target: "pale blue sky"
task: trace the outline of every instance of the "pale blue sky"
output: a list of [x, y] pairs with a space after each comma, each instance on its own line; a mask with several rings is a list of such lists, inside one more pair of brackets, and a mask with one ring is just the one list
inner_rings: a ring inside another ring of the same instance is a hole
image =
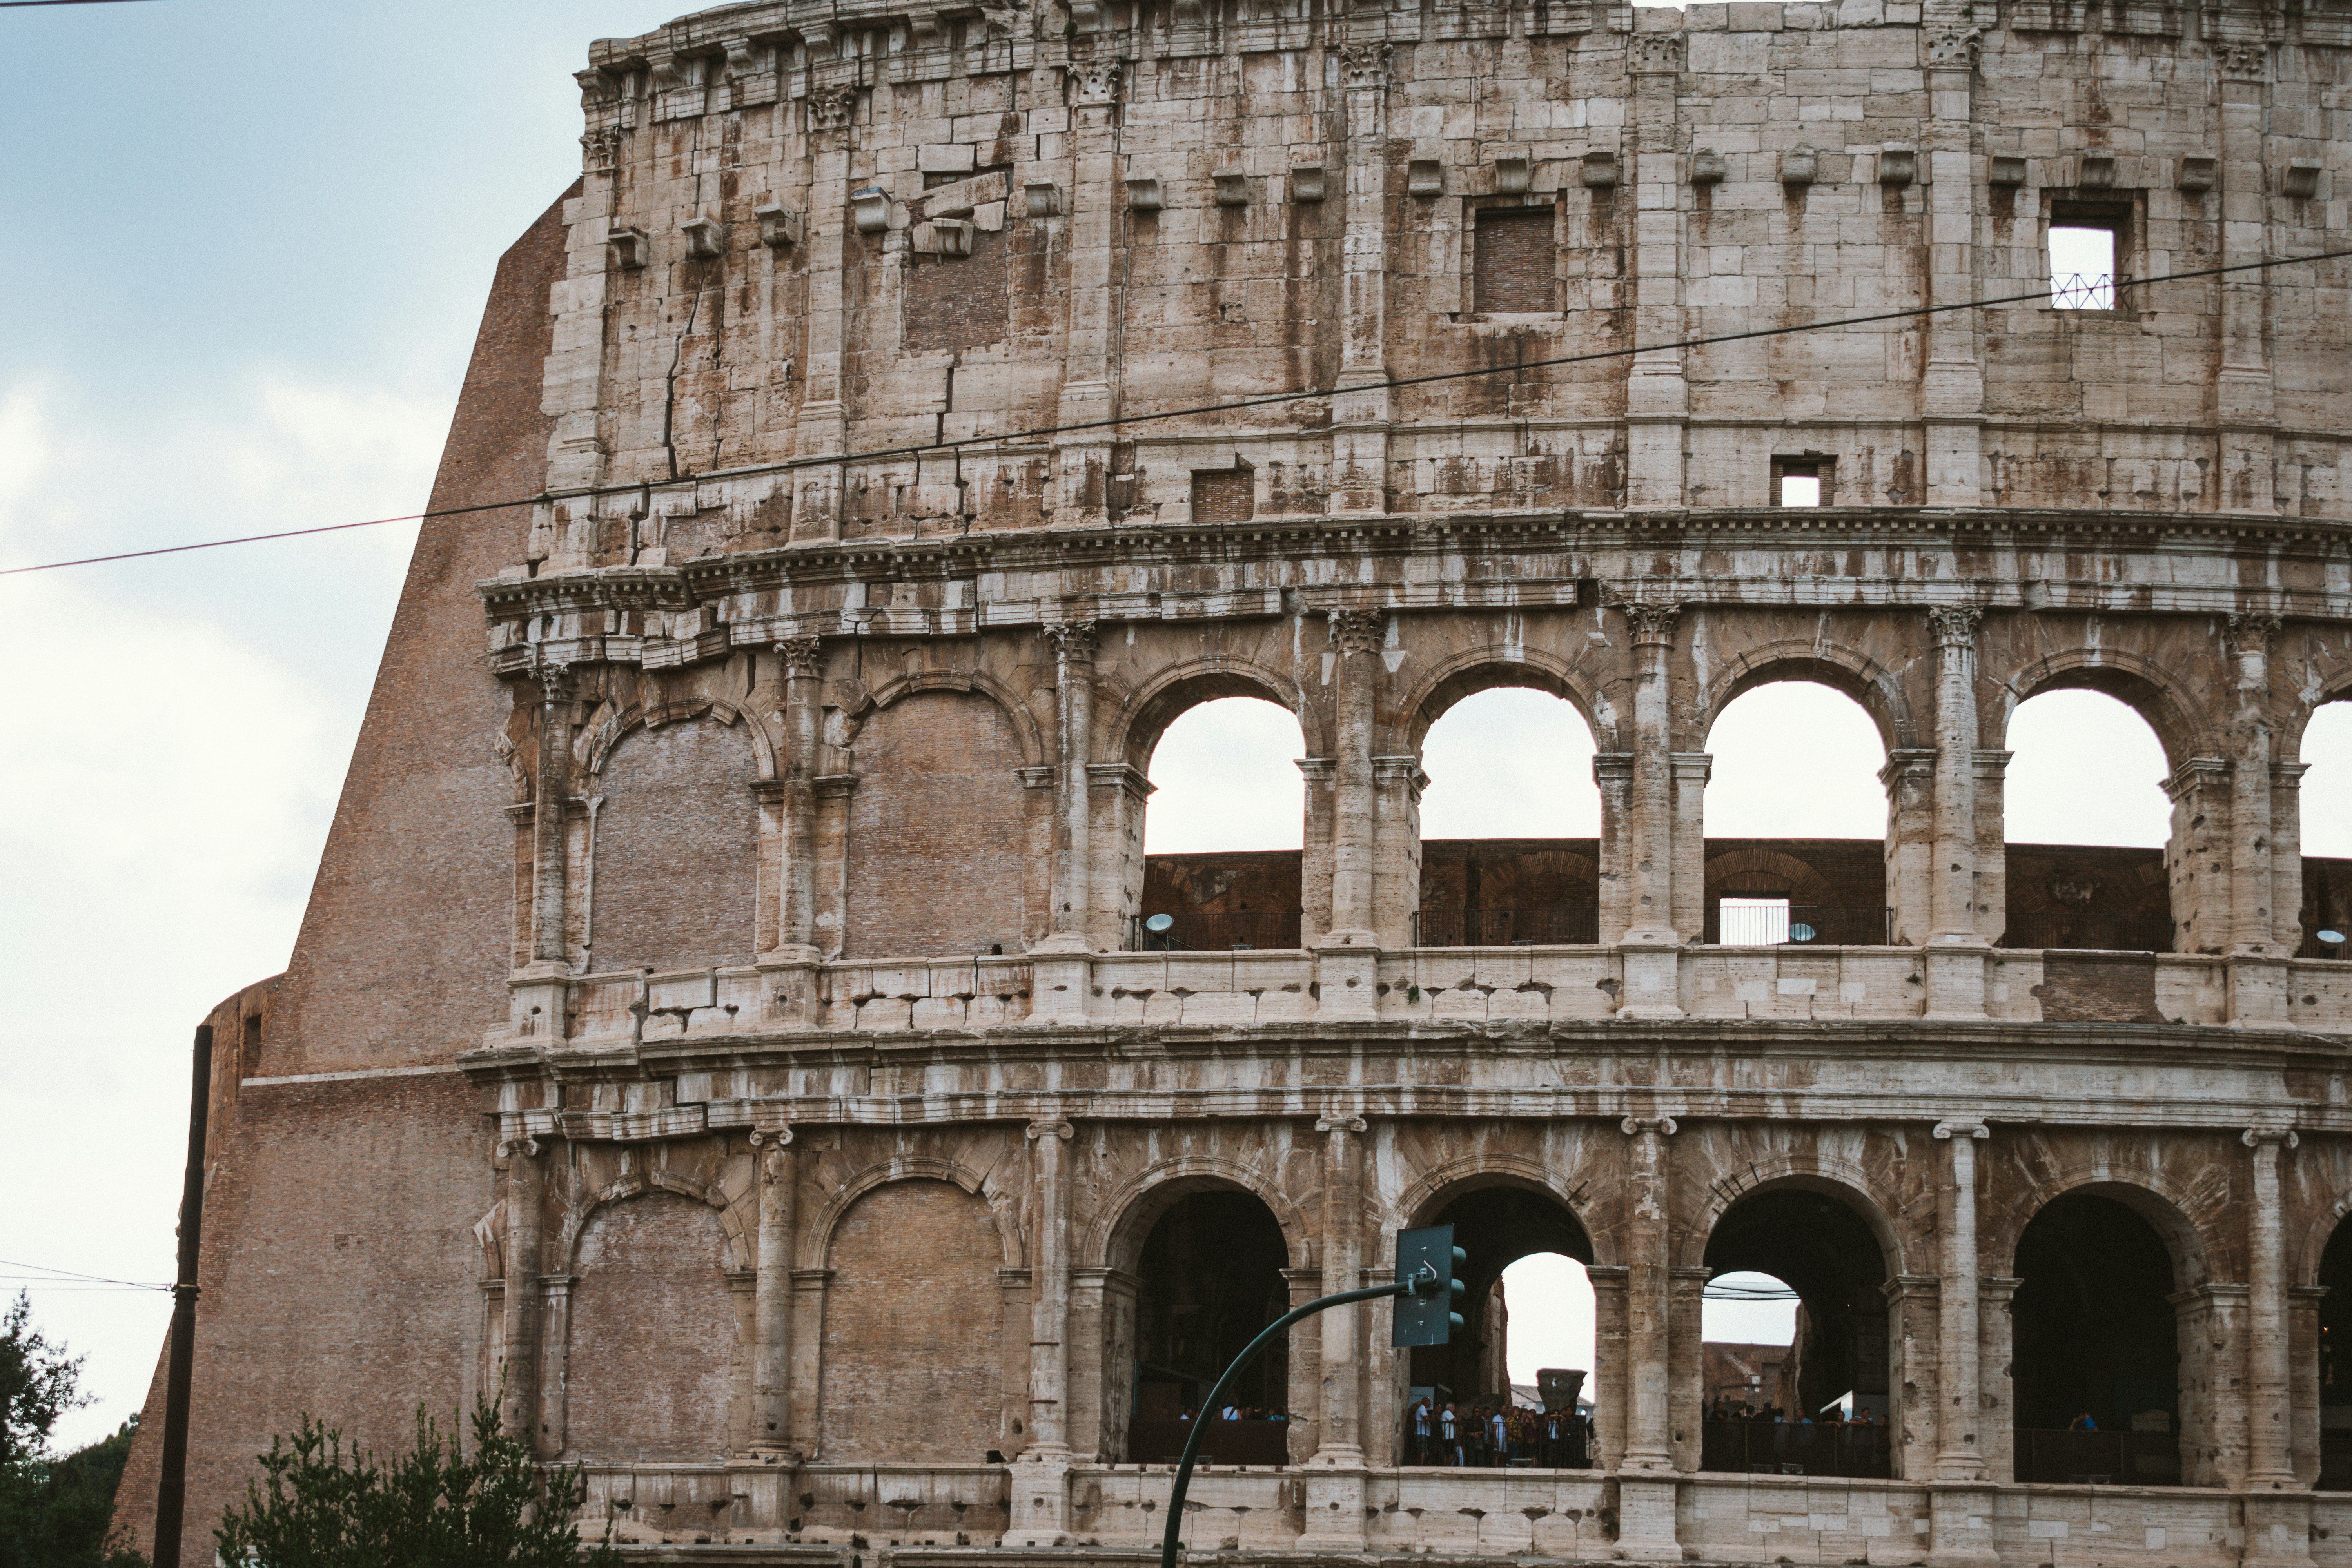
[[[414, 511], [422, 505], [497, 256], [577, 173], [576, 69], [593, 37], [646, 32], [688, 6], [604, 0], [151, 0], [147, 3], [0, 10], [0, 565]], [[397, 527], [1, 581], [0, 934], [16, 980], [0, 1032], [0, 1087], [10, 1118], [0, 1149], [0, 1293], [27, 1262], [140, 1281], [168, 1276], [184, 1129], [189, 1029], [222, 996], [285, 965], [414, 533]], [[1828, 698], [1785, 687], [1748, 699], [1725, 718], [1708, 816], [1718, 833], [1877, 833], [1876, 742]], [[1591, 834], [1590, 736], [1533, 694], [1496, 693], [1432, 731], [1430, 834]], [[1199, 750], [1171, 744], [1155, 762], [1154, 847], [1199, 847], [1214, 827], [1246, 823], [1255, 845], [1297, 844], [1296, 727], [1192, 725]], [[2147, 843], [2152, 772], [2131, 726], [2087, 698], [2021, 757], [2011, 800], [2046, 813], [2021, 836]], [[143, 1397], [168, 1308], [155, 1294], [44, 1290], [34, 1298], [43, 1325], [86, 1356], [93, 1405], [60, 1424], [68, 1445], [107, 1431]], [[2352, 824], [2352, 746], [2312, 774], [2306, 842], [2322, 854], [2328, 825]], [[1276, 788], [1255, 815], [1232, 801], [1247, 755], [1271, 760]], [[2114, 826], [2126, 788], [2138, 816]]]

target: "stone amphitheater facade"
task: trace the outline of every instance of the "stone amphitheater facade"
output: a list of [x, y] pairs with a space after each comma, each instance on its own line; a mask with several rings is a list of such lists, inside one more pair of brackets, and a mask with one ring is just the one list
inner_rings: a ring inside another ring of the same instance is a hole
[[[2298, 744], [2314, 710], [2352, 692], [2352, 268], [2212, 268], [2340, 248], [2352, 194], [2352, 12], [2342, 0], [1790, 0], [1640, 11], [1595, 0], [1114, 0], [908, 10], [849, 1], [727, 5], [589, 53], [583, 176], [506, 256], [293, 965], [223, 1005], [196, 1391], [190, 1546], [304, 1409], [381, 1443], [481, 1389], [662, 1562], [1131, 1556], [1157, 1540], [1171, 1475], [1141, 1432], [1145, 1382], [1224, 1268], [1272, 1282], [1241, 1316], [1384, 1277], [1398, 1228], [1450, 1217], [1475, 1237], [1479, 1281], [1532, 1250], [1585, 1261], [1597, 1296], [1596, 1448], [1581, 1468], [1433, 1469], [1400, 1446], [1405, 1391], [1476, 1374], [1390, 1351], [1382, 1312], [1337, 1311], [1297, 1331], [1265, 1400], [1289, 1409], [1286, 1464], [1221, 1466], [1196, 1481], [1187, 1539], [1202, 1552], [1986, 1565], [2352, 1563], [2352, 1362], [2338, 1394], [2328, 1332], [2352, 1324], [2351, 977], [2300, 851]], [[1857, 944], [1710, 942], [1706, 735], [1728, 701], [1776, 679], [1826, 682], [1866, 708], [1886, 746], [1885, 930]], [[1591, 725], [1603, 820], [1580, 865], [1592, 941], [1422, 947], [1421, 742], [1451, 703], [1496, 685], [1557, 693]], [[2036, 693], [2071, 686], [2131, 703], [2164, 743], [2176, 829], [2148, 877], [2168, 952], [2046, 951], [2015, 942], [2001, 798], [2008, 716]], [[1295, 713], [1307, 750], [1294, 947], [1135, 952], [1153, 746], [1191, 706], [1243, 694]], [[1778, 1271], [1805, 1296], [1809, 1361], [1888, 1422], [1878, 1474], [1712, 1462], [1699, 1292], [1721, 1268]], [[2135, 283], [2095, 310], [2041, 300], [2053, 222], [2109, 230]], [[2068, 1476], [2031, 1457], [2081, 1385], [2133, 1439]], [[1819, 477], [1824, 505], [1773, 505], [1789, 473]], [[123, 1494], [133, 1528], [155, 1457], [142, 1446]]]

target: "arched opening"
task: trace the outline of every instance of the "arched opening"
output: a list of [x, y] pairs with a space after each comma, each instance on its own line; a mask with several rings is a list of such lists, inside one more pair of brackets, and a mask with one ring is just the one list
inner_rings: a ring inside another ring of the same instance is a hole
[[[1575, 1215], [1548, 1194], [1518, 1184], [1482, 1186], [1451, 1198], [1422, 1224], [1454, 1226], [1454, 1243], [1466, 1253], [1463, 1328], [1447, 1344], [1411, 1350], [1400, 1450], [1410, 1463], [1496, 1467], [1520, 1461], [1548, 1468], [1587, 1468], [1593, 1453], [1593, 1293], [1585, 1271], [1593, 1257], [1590, 1237]], [[1549, 1354], [1580, 1359], [1550, 1362]]]
[[1805, 942], [1869, 946], [1897, 940], [1889, 907], [1889, 860], [1898, 850], [1889, 827], [1888, 792], [1897, 782], [1882, 783], [1887, 747], [1871, 713], [1848, 692], [1815, 681], [1790, 678], [1751, 687], [1724, 706], [1709, 730], [1706, 750], [1713, 759], [1706, 789], [1705, 942], [1740, 946]]
[[1279, 1342], [1268, 1346], [1226, 1394], [1218, 1410], [1202, 1408], [1217, 1378], [1261, 1331], [1288, 1310], [1287, 1248], [1280, 1225], [1261, 1199], [1244, 1191], [1218, 1184], [1192, 1191], [1170, 1203], [1145, 1236], [1135, 1268], [1132, 1380], [1125, 1449], [1130, 1463], [1166, 1463], [1179, 1457], [1194, 1419], [1213, 1421], [1202, 1450], [1205, 1462], [1279, 1466], [1287, 1462], [1290, 1406], [1288, 1346]]
[[2316, 1283], [2326, 1291], [2319, 1300], [2316, 1343], [2320, 1468], [2316, 1484], [2321, 1489], [2352, 1491], [2352, 1221], [2338, 1223], [2323, 1253]]
[[[2310, 717], [2302, 739], [2299, 757], [2306, 766], [2298, 795], [2302, 864], [2301, 940], [2298, 955], [2308, 958], [2352, 959], [2352, 700], [2338, 700], [2322, 706]], [[2321, 933], [2335, 932], [2336, 941]]]
[[2078, 1189], [2051, 1201], [2027, 1225], [2019, 1241], [2011, 1318], [2016, 1480], [2158, 1485], [2180, 1484], [2180, 1323], [2174, 1301], [2175, 1263], [2160, 1234], [2135, 1206], [2117, 1196]]
[[[1839, 1189], [1822, 1184], [1791, 1182], [1761, 1189], [1735, 1203], [1713, 1226], [1703, 1258], [1710, 1275], [1701, 1323], [1712, 1308], [1717, 1327], [1739, 1326], [1766, 1338], [1706, 1342], [1702, 1358], [1708, 1382], [1701, 1468], [1743, 1472], [1887, 1478], [1893, 1474], [1893, 1375], [1887, 1249], [1879, 1231]], [[1776, 1359], [1769, 1336], [1784, 1320], [1788, 1338]]]
[[1148, 757], [1150, 795], [1145, 823], [1139, 909], [1129, 946], [1152, 950], [1188, 951], [1297, 947], [1301, 943], [1302, 852], [1306, 805], [1302, 732], [1294, 714], [1270, 701], [1252, 697], [1220, 697], [1184, 710], [1160, 732]]
[[1434, 946], [1587, 943], [1598, 941], [1600, 797], [1592, 772], [1595, 746], [1591, 728], [1574, 704], [1546, 690], [1504, 687], [1477, 690], [1452, 704], [1430, 725], [1422, 748], [1422, 766], [1429, 781], [1421, 796], [1419, 895], [1413, 944]]
[[2019, 705], [2011, 716], [2005, 741], [2011, 754], [2002, 785], [2006, 925], [2000, 945], [2022, 948], [2168, 952], [2173, 948], [2174, 916], [2165, 848], [2174, 837], [2174, 810], [2164, 787], [2169, 772], [2163, 745], [2148, 721], [2128, 703], [2102, 690], [2067, 689], [2045, 691]]

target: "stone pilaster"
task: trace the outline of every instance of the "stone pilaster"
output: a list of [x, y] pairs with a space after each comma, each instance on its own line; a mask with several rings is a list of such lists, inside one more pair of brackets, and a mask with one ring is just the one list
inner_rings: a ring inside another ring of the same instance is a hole
[[1330, 636], [1336, 647], [1337, 770], [1332, 832], [1332, 924], [1326, 944], [1377, 945], [1372, 917], [1376, 795], [1372, 755], [1375, 692], [1381, 671], [1379, 650], [1385, 630], [1386, 616], [1377, 611], [1336, 610], [1329, 613]]
[[[806, 315], [806, 374], [793, 442], [794, 457], [804, 459], [842, 454], [846, 450], [847, 414], [844, 377], [848, 315], [843, 289], [852, 247], [863, 244], [849, 224], [852, 153], [858, 89], [852, 84], [813, 87], [805, 99], [806, 137], [811, 166]], [[804, 537], [840, 538], [844, 478], [842, 466], [827, 464], [800, 468], [794, 504], [794, 532]]]
[[1022, 1453], [1012, 1484], [1011, 1526], [1004, 1539], [1007, 1545], [1046, 1547], [1066, 1545], [1069, 1538], [1068, 1473], [1072, 1459], [1066, 1426], [1070, 1276], [1067, 1245], [1068, 1200], [1064, 1146], [1075, 1134], [1071, 1123], [1060, 1120], [1031, 1122], [1026, 1131], [1033, 1152], [1033, 1226], [1030, 1304], [1029, 1446]]
[[502, 1166], [506, 1230], [502, 1271], [504, 1276], [500, 1418], [508, 1433], [536, 1433], [539, 1426], [537, 1392], [541, 1205], [543, 1198], [539, 1142], [528, 1136], [503, 1141], [497, 1152]]
[[1673, 926], [1675, 828], [1677, 822], [1672, 745], [1670, 666], [1679, 616], [1679, 605], [1631, 600], [1622, 605], [1632, 648], [1635, 686], [1633, 700], [1634, 745], [1630, 795], [1631, 939], [1669, 945], [1678, 943], [1683, 936]]
[[1391, 51], [1384, 38], [1369, 37], [1342, 45], [1337, 52], [1346, 111], [1345, 230], [1342, 245], [1340, 363], [1332, 400], [1328, 509], [1334, 514], [1388, 510], [1388, 444], [1391, 414], [1387, 353], [1386, 284], [1390, 270], [1387, 191], [1389, 148], [1385, 110]]
[[1593, 760], [1592, 772], [1600, 799], [1599, 847], [1598, 940], [1604, 944], [1616, 944], [1633, 924], [1633, 895], [1632, 823], [1632, 791], [1635, 756], [1630, 752], [1597, 752]]
[[541, 693], [538, 750], [534, 780], [530, 967], [562, 973], [568, 967], [565, 942], [565, 909], [568, 849], [566, 810], [572, 782], [571, 751], [575, 707], [569, 668], [560, 663], [542, 664], [538, 672]]
[[[1683, 191], [1678, 89], [1685, 46], [1679, 32], [1637, 32], [1628, 40], [1634, 210], [1634, 341], [1637, 344], [1673, 345], [1685, 335], [1680, 258]], [[1685, 425], [1690, 408], [1683, 349], [1660, 346], [1644, 349], [1633, 358], [1627, 394], [1627, 506], [1633, 508], [1672, 508], [1683, 506]], [[1634, 26], [1664, 25], [1668, 17], [1635, 11]]]
[[1938, 1372], [1941, 1398], [1937, 1422], [1937, 1479], [1956, 1482], [1979, 1481], [1988, 1474], [1981, 1446], [1979, 1262], [1978, 1253], [1976, 1143], [1990, 1136], [1982, 1123], [1948, 1121], [1936, 1124], [1933, 1136], [1947, 1145], [1948, 1160], [1938, 1203], [1940, 1268]]
[[1063, 380], [1055, 421], [1064, 432], [1055, 437], [1055, 484], [1054, 526], [1097, 525], [1108, 520], [1113, 431], [1106, 423], [1118, 408], [1119, 359], [1114, 342], [1118, 305], [1114, 294], [1116, 257], [1125, 219], [1118, 197], [1118, 117], [1123, 67], [1111, 54], [1108, 40], [1097, 39], [1094, 58], [1072, 62], [1064, 74], [1069, 119], [1070, 206], [1065, 233], [1068, 249], [1068, 284]]
[[817, 889], [815, 858], [815, 779], [820, 772], [822, 642], [817, 637], [794, 637], [775, 645], [784, 689], [784, 734], [782, 876], [778, 956], [806, 963], [815, 962], [814, 930]]
[[2251, 1152], [2252, 1202], [2246, 1233], [2249, 1257], [2246, 1371], [2248, 1418], [2246, 1484], [2250, 1489], [2277, 1491], [2298, 1488], [2293, 1463], [2292, 1370], [2280, 1168], [2281, 1150], [2297, 1147], [2297, 1134], [2291, 1129], [2249, 1128], [2241, 1138]]
[[[2221, 278], [2221, 363], [2216, 374], [2219, 510], [2269, 514], [2275, 511], [2273, 458], [2275, 407], [2268, 320], [2271, 290], [2268, 271], [2255, 269]], [[2210, 52], [2217, 74], [2221, 127], [2221, 263], [2231, 267], [2261, 260], [2270, 254], [2266, 146], [2269, 120], [2269, 45], [2242, 42], [2215, 44]]]
[[1885, 897], [1892, 919], [1888, 940], [1902, 945], [1923, 944], [1932, 930], [1931, 892], [1934, 884], [1935, 754], [1931, 748], [1892, 748], [1877, 775], [1887, 798], [1887, 825], [1884, 856]]
[[1053, 949], [1087, 951], [1092, 876], [1092, 812], [1088, 773], [1097, 633], [1093, 620], [1057, 623], [1045, 628], [1055, 657], [1060, 784], [1049, 944]]
[[1671, 1334], [1668, 1139], [1678, 1130], [1672, 1117], [1625, 1118], [1621, 1126], [1630, 1141], [1626, 1199], [1630, 1215], [1626, 1296], [1627, 1352], [1630, 1377], [1623, 1468], [1630, 1471], [1665, 1472], [1673, 1468], [1669, 1419], [1669, 1367]]
[[[1368, 1126], [1361, 1116], [1336, 1110], [1318, 1119], [1316, 1129], [1324, 1135], [1324, 1218], [1322, 1248], [1325, 1290], [1335, 1293], [1358, 1288], [1362, 1251], [1362, 1205], [1360, 1190], [1360, 1139]], [[1364, 1462], [1361, 1435], [1360, 1384], [1365, 1309], [1352, 1303], [1319, 1314], [1321, 1364], [1319, 1409], [1322, 1426], [1315, 1462], [1321, 1465], [1360, 1468]], [[1353, 1539], [1362, 1539], [1360, 1522]]]
[[2235, 702], [2231, 719], [2231, 900], [2229, 949], [2234, 953], [2270, 954], [2278, 951], [2273, 914], [2274, 848], [2272, 826], [2274, 748], [2270, 721], [2270, 650], [2281, 623], [2274, 616], [2242, 615], [2230, 616], [2226, 630]]
[[1630, 1345], [1628, 1299], [1630, 1270], [1625, 1265], [1593, 1265], [1586, 1270], [1595, 1299], [1595, 1344], [1593, 1390], [1596, 1440], [1595, 1463], [1605, 1471], [1618, 1471], [1623, 1464], [1630, 1399]]
[[1668, 1343], [1668, 1426], [1674, 1469], [1684, 1474], [1701, 1469], [1706, 1395], [1703, 1319], [1703, 1291], [1713, 1270], [1703, 1266], [1677, 1266], [1669, 1269]]
[[[1923, 14], [1920, 42], [1928, 93], [1928, 115], [1922, 128], [1927, 179], [1927, 305], [1944, 308], [1926, 320], [1927, 344], [1921, 398], [1927, 447], [1927, 504], [1931, 507], [1974, 507], [1980, 503], [1983, 376], [1976, 311], [1954, 308], [1975, 297], [1975, 227], [1979, 184], [1974, 167], [1973, 79], [1982, 32], [1960, 0], [1932, 0]], [[1939, 767], [1938, 788], [1948, 775]]]

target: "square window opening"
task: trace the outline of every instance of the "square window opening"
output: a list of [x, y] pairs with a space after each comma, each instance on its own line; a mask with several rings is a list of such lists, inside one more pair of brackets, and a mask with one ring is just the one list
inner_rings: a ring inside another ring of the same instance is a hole
[[2050, 205], [2045, 241], [2052, 309], [2074, 310], [2109, 310], [2118, 307], [2118, 280], [2129, 270], [2133, 226], [2131, 207], [2118, 203], [2057, 200]]
[[1718, 943], [1725, 945], [1778, 945], [1790, 942], [1790, 901], [1788, 898], [1742, 897], [1724, 896], [1718, 905]]
[[1779, 457], [1772, 459], [1771, 484], [1772, 503], [1781, 507], [1811, 508], [1832, 504], [1832, 460], [1809, 457]]

